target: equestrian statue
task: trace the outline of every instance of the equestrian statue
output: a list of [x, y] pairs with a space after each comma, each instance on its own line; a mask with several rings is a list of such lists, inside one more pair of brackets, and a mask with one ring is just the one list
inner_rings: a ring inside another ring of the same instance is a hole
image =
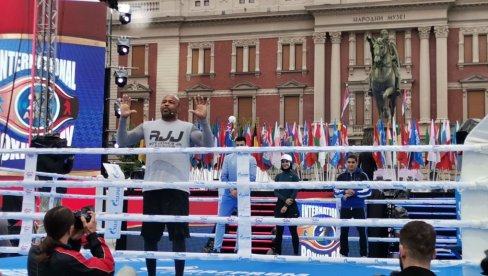
[[389, 40], [389, 34], [387, 30], [381, 30], [381, 37], [375, 38], [367, 37], [368, 43], [369, 41], [372, 60], [372, 68], [369, 75], [369, 95], [372, 95], [376, 101], [378, 110], [379, 116], [385, 123], [389, 122], [395, 115], [396, 100], [400, 93], [400, 63], [398, 54], [395, 43]]

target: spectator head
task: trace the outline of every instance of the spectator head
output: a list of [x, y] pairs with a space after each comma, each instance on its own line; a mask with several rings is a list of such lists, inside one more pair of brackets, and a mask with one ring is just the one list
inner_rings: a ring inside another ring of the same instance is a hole
[[417, 266], [430, 269], [430, 263], [435, 257], [436, 232], [432, 226], [422, 221], [411, 221], [404, 225], [400, 232], [400, 243], [399, 247], [400, 251], [400, 265], [402, 269], [412, 266]]
[[61, 244], [61, 240], [65, 235], [69, 235], [74, 228], [74, 224], [75, 220], [73, 212], [69, 208], [62, 206], [57, 206], [47, 211], [46, 215], [45, 213], [43, 224], [47, 235], [43, 240], [40, 245], [41, 254], [39, 256], [39, 262], [47, 261], [50, 257], [53, 252], [55, 247]]
[[242, 136], [239, 136], [235, 138], [235, 141], [236, 147], [242, 146], [246, 146], [246, 138]]
[[350, 154], [347, 158], [346, 163], [346, 167], [349, 172], [355, 172], [358, 166], [358, 156], [353, 154]]
[[292, 163], [292, 159], [291, 155], [287, 154], [283, 154], [281, 157], [281, 169], [285, 171], [290, 170], [291, 168]]

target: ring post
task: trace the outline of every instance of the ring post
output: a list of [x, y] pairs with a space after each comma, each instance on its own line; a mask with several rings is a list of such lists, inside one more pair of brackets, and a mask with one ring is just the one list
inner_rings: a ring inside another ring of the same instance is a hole
[[[488, 210], [488, 191], [485, 189], [473, 190], [475, 189], [460, 190], [461, 198], [461, 216], [463, 220], [486, 220], [486, 210]], [[488, 230], [477, 228], [462, 228], [461, 232], [463, 260], [469, 260], [479, 262], [485, 257], [484, 251], [488, 249]], [[465, 182], [470, 181], [478, 181], [482, 178], [486, 179], [487, 175], [486, 168], [486, 164], [488, 164], [488, 148], [484, 147], [481, 151], [467, 151], [463, 152], [463, 157], [461, 175], [461, 181]], [[465, 141], [465, 145], [486, 144], [488, 141], [488, 117], [485, 117], [469, 134]]]
[[[20, 233], [19, 248], [19, 253], [25, 255], [28, 253], [31, 246], [32, 241], [33, 221], [32, 219], [24, 218], [22, 220], [22, 224]], [[24, 186], [22, 206], [22, 213], [27, 214], [36, 213], [35, 198], [34, 194], [35, 188], [31, 185], [28, 184]], [[37, 160], [38, 154], [26, 153], [25, 165], [24, 182], [28, 182], [35, 181], [36, 173]]]
[[237, 152], [237, 180], [238, 202], [238, 232], [236, 244], [238, 247], [238, 255], [247, 259], [251, 258], [252, 251], [251, 248], [251, 212], [250, 208], [251, 204], [250, 198], [249, 171], [249, 153], [243, 153]]

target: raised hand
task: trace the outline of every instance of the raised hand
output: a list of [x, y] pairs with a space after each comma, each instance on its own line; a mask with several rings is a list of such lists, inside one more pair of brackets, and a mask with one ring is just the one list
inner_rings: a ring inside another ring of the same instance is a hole
[[130, 97], [126, 94], [124, 94], [121, 101], [120, 106], [120, 113], [121, 117], [126, 118], [127, 118], [133, 113], [137, 113], [137, 111], [136, 110], [132, 110], [130, 109], [131, 101], [131, 97]]
[[193, 98], [194, 104], [194, 109], [192, 110], [188, 110], [191, 112], [198, 118], [196, 119], [202, 120], [206, 118], [207, 114], [207, 105], [206, 107], [207, 101], [208, 100], [203, 97], [198, 95], [199, 96], [197, 96]]

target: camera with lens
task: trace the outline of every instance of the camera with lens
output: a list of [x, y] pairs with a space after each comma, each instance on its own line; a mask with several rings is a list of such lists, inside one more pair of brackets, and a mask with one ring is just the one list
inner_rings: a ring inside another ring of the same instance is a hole
[[75, 229], [82, 229], [84, 228], [81, 219], [82, 215], [84, 217], [87, 223], [90, 222], [91, 218], [91, 213], [90, 215], [89, 211], [94, 211], [94, 208], [91, 206], [86, 206], [78, 210], [73, 212], [75, 220]]

